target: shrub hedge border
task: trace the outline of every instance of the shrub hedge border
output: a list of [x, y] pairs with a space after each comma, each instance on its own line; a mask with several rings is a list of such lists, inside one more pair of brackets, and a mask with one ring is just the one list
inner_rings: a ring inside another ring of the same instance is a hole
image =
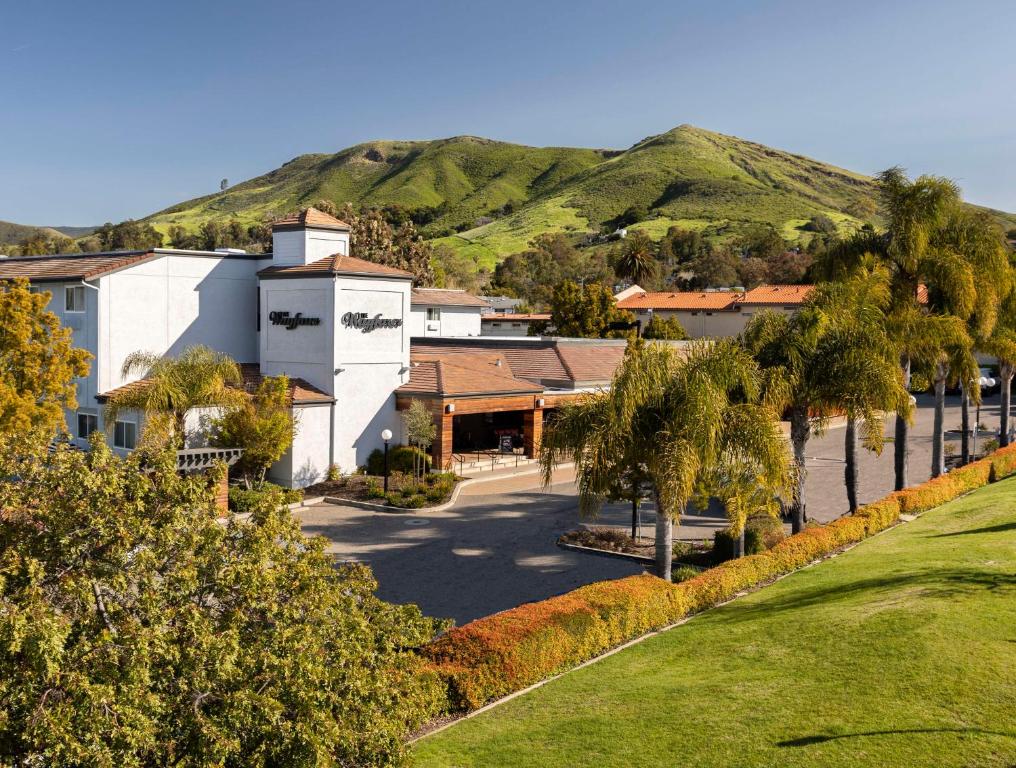
[[675, 623], [796, 570], [898, 523], [901, 515], [915, 515], [938, 506], [989, 483], [1016, 474], [1016, 444], [956, 470], [862, 507], [857, 513], [792, 535], [766, 552], [728, 561], [677, 585], [647, 574], [590, 584], [556, 597], [523, 605], [456, 627], [423, 648], [429, 671], [446, 688], [450, 713], [465, 713], [565, 671], [643, 635]]

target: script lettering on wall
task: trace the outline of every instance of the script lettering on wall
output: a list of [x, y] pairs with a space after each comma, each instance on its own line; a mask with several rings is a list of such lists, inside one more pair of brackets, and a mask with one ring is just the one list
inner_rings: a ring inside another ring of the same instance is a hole
[[273, 325], [282, 326], [289, 330], [293, 330], [299, 326], [316, 326], [320, 325], [320, 318], [316, 317], [304, 317], [301, 312], [292, 315], [287, 311], [271, 311], [268, 316], [269, 322]]
[[403, 322], [401, 318], [384, 318], [380, 313], [371, 318], [366, 312], [347, 312], [341, 316], [341, 324], [348, 328], [357, 329], [364, 333], [368, 333], [381, 328], [397, 328], [401, 327]]

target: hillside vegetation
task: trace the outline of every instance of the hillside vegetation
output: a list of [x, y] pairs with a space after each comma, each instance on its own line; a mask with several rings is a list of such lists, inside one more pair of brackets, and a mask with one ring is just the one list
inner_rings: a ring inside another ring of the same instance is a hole
[[24, 225], [4, 221], [0, 221], [0, 246], [5, 245], [17, 244], [41, 231], [46, 238], [58, 238], [66, 236], [55, 228]]

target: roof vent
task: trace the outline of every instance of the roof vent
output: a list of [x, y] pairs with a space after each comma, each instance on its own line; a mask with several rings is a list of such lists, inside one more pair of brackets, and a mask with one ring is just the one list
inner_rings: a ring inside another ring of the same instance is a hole
[[501, 367], [502, 365], [502, 360], [499, 358], [495, 360], [495, 363], [494, 363], [496, 367]]

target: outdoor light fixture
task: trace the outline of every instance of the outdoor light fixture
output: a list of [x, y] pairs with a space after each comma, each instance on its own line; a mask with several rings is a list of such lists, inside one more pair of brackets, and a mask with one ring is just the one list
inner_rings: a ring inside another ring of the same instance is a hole
[[454, 403], [450, 403], [445, 406], [445, 411], [450, 414], [455, 412], [455, 405]]
[[544, 407], [545, 402], [545, 398], [537, 398], [536, 401], [536, 406], [541, 408]]
[[384, 442], [384, 493], [388, 494], [389, 463], [388, 460], [389, 442], [392, 438], [393, 434], [391, 430], [386, 428], [381, 433], [381, 437]]

